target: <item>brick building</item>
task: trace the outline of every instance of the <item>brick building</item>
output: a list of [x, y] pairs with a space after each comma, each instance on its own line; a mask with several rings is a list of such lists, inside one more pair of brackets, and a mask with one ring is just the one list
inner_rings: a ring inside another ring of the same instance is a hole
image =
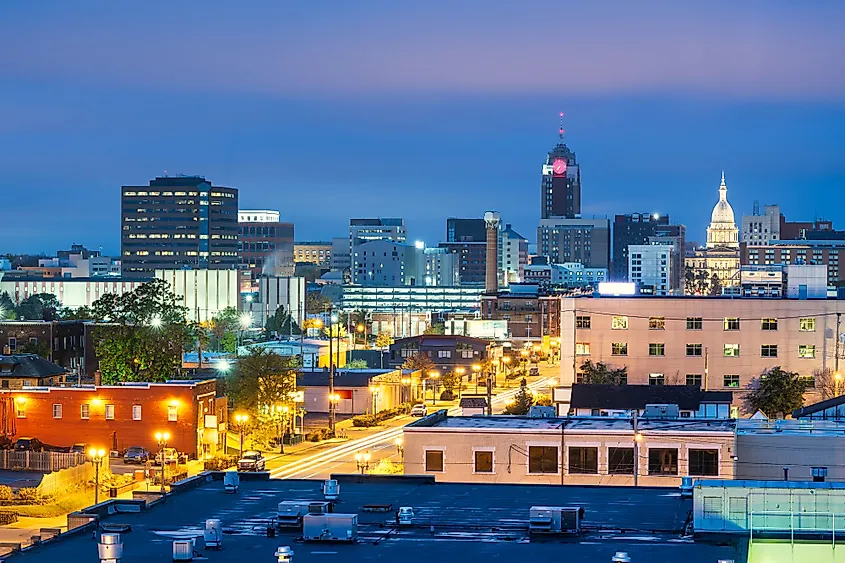
[[59, 446], [69, 446], [79, 443], [121, 451], [131, 446], [141, 446], [155, 452], [158, 448], [154, 433], [167, 431], [171, 437], [167, 445], [194, 458], [205, 452], [213, 454], [224, 447], [227, 416], [227, 403], [225, 397], [217, 397], [216, 380], [202, 381], [176, 381], [164, 383], [140, 383], [110, 386], [92, 386], [68, 388], [42, 387], [5, 391], [0, 396], [11, 399], [14, 404], [13, 413], [3, 409], [0, 414], [15, 419], [0, 421], [0, 428], [13, 429], [11, 438], [26, 436], [38, 437], [44, 443]]
[[46, 359], [64, 368], [69, 371], [68, 377], [72, 380], [85, 379], [92, 380], [98, 367], [93, 338], [94, 323], [82, 321], [2, 321], [0, 325], [0, 352], [5, 351], [9, 354], [20, 353], [21, 348], [28, 343], [36, 344], [43, 343], [48, 344], [50, 352]]
[[238, 217], [239, 238], [238, 243], [238, 264], [241, 269], [247, 269], [251, 272], [253, 279], [263, 275], [292, 276], [294, 272], [294, 224], [280, 221], [279, 211], [261, 210], [239, 210]]
[[497, 295], [483, 295], [481, 299], [481, 315], [483, 320], [505, 320], [508, 324], [508, 331], [512, 339], [523, 342], [532, 341], [544, 341], [550, 338], [558, 338], [560, 334], [560, 322], [561, 300], [559, 296], [539, 294], [537, 286], [533, 286], [533, 292], [530, 285], [523, 286], [511, 285], [511, 293], [501, 293]]

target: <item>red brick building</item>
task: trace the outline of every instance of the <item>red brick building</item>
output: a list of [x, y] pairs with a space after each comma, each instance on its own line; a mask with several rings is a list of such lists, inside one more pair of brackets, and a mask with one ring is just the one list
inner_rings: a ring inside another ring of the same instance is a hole
[[122, 451], [131, 446], [142, 446], [154, 452], [159, 448], [154, 435], [158, 432], [167, 432], [171, 435], [168, 445], [193, 458], [206, 453], [215, 453], [225, 445], [227, 403], [225, 397], [217, 397], [216, 380], [202, 381], [177, 381], [165, 383], [142, 383], [108, 386], [93, 386], [68, 388], [44, 387], [5, 391], [0, 397], [11, 399], [15, 408], [0, 411], [0, 416], [15, 418], [1, 421], [2, 428], [11, 429], [12, 439], [25, 436], [36, 437], [46, 444], [68, 447], [76, 443]]

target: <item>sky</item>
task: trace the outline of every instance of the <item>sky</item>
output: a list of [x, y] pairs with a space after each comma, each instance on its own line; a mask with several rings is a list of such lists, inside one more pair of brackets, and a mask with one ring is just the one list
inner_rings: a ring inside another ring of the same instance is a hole
[[278, 209], [283, 219], [295, 222], [296, 240], [324, 240], [347, 235], [350, 216], [404, 216], [410, 237], [434, 245], [445, 238], [446, 217], [479, 217], [487, 210], [499, 210], [504, 220], [533, 242], [539, 217], [541, 166], [558, 139], [559, 112], [564, 112], [565, 139], [581, 164], [583, 216], [612, 216], [617, 213], [660, 212], [687, 226], [687, 239], [702, 241], [724, 169], [735, 215], [750, 214], [754, 201], [779, 204], [789, 220], [829, 219], [845, 230], [845, 33], [845, 3], [838, 1], [708, 1], [499, 2], [467, 0], [324, 2], [195, 0], [134, 2], [4, 0], [0, 6], [0, 252], [54, 252], [75, 242], [119, 254], [120, 185], [142, 185], [162, 173], [202, 174], [215, 184], [240, 188], [240, 208]]

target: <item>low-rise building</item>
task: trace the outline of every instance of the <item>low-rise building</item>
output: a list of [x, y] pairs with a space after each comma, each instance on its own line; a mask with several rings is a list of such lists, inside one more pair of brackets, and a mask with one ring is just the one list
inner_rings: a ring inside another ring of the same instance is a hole
[[[293, 246], [293, 258], [295, 262], [311, 263], [323, 266], [329, 266], [332, 262], [333, 246], [331, 242], [305, 241], [295, 242]], [[348, 240], [345, 245], [348, 246]]]
[[395, 340], [389, 349], [389, 361], [392, 366], [401, 366], [407, 358], [418, 355], [425, 355], [433, 362], [435, 369], [445, 372], [452, 372], [458, 367], [462, 367], [468, 375], [471, 371], [472, 365], [487, 359], [489, 342], [486, 340], [464, 336], [452, 335], [423, 335]]
[[146, 280], [130, 280], [119, 278], [69, 278], [65, 279], [58, 277], [50, 278], [36, 277], [10, 277], [5, 272], [0, 281], [0, 293], [6, 292], [16, 304], [33, 295], [43, 293], [55, 295], [62, 306], [71, 309], [76, 309], [83, 306], [89, 306], [105, 294], [114, 294], [121, 295], [134, 291]]
[[16, 354], [12, 355], [0, 355], [0, 389], [20, 389], [29, 387], [48, 386], [64, 386], [69, 371], [62, 367], [34, 354]]
[[84, 379], [92, 382], [99, 367], [95, 349], [94, 334], [95, 324], [87, 321], [75, 320], [71, 321], [0, 321], [0, 351], [6, 351], [10, 354], [20, 353], [27, 345], [36, 350], [40, 345], [47, 354], [46, 359], [64, 368], [68, 373], [69, 380], [77, 383]]
[[[679, 418], [698, 418], [719, 419], [736, 418], [736, 407], [731, 408], [733, 394], [729, 391], [704, 391], [695, 385], [671, 385], [667, 386], [635, 385], [576, 384], [571, 387], [571, 401], [562, 400], [560, 404], [568, 403], [568, 412], [558, 411], [558, 415], [628, 417], [646, 414], [647, 407], [651, 405], [666, 405], [674, 408]], [[553, 390], [553, 400], [568, 391], [564, 388], [558, 387]]]
[[632, 485], [677, 487], [684, 476], [734, 478], [733, 463], [735, 422], [731, 420], [701, 419], [640, 419], [635, 430], [632, 419], [594, 417], [536, 418], [515, 416], [451, 417], [444, 410], [407, 425], [404, 430], [405, 452], [404, 465], [406, 474], [433, 474], [437, 481], [458, 482], [579, 485]]
[[[338, 370], [334, 375], [333, 390], [336, 396], [336, 413], [340, 415], [356, 415], [392, 409], [403, 403], [412, 402], [418, 395], [420, 381], [418, 373], [403, 372], [400, 368], [396, 370], [384, 369], [357, 369], [353, 370]], [[329, 383], [330, 375], [328, 370], [303, 372], [297, 375], [297, 388], [303, 395], [303, 406], [306, 412], [317, 413], [329, 413]]]
[[561, 298], [555, 295], [544, 295], [540, 293], [538, 286], [526, 284], [519, 285], [513, 284], [508, 292], [491, 295], [482, 295], [481, 300], [481, 317], [485, 320], [506, 320], [511, 338], [519, 342], [540, 342], [560, 336]]

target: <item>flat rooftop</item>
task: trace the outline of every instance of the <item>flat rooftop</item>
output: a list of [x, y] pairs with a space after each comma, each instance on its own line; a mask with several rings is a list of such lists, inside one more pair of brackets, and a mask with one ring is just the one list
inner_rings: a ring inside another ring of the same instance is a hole
[[[472, 429], [498, 431], [518, 430], [529, 431], [560, 431], [564, 425], [567, 432], [592, 431], [622, 432], [627, 431], [633, 432], [632, 419], [625, 417], [554, 417], [546, 418], [522, 416], [444, 416], [446, 411], [439, 411], [406, 426], [406, 430], [411, 429], [440, 428], [447, 429], [468, 430]], [[637, 428], [641, 431], [691, 432], [719, 432], [734, 433], [736, 421], [729, 419], [682, 418], [674, 419], [639, 418]]]
[[[211, 481], [186, 492], [178, 493], [140, 513], [117, 513], [103, 517], [101, 524], [128, 524], [132, 530], [121, 534], [124, 545], [123, 563], [171, 561], [173, 539], [201, 535], [205, 519], [218, 518], [223, 522], [223, 550], [206, 550], [201, 538], [196, 545], [204, 560], [214, 563], [272, 562], [276, 547], [288, 544], [294, 552], [294, 563], [364, 561], [431, 561], [464, 563], [469, 557], [477, 560], [526, 561], [608, 562], [617, 551], [627, 551], [634, 562], [681, 561], [688, 563], [712, 563], [720, 559], [740, 559], [734, 546], [696, 542], [680, 534], [693, 506], [690, 499], [681, 499], [677, 491], [664, 488], [597, 487], [461, 484], [434, 483], [426, 478], [349, 476], [341, 480], [341, 495], [334, 512], [359, 514], [358, 542], [354, 544], [326, 543], [305, 543], [298, 541], [299, 531], [279, 531], [274, 539], [265, 535], [281, 500], [322, 500], [319, 481], [287, 480], [243, 480], [238, 494], [225, 494], [222, 481]], [[34, 563], [67, 563], [96, 561], [97, 545], [90, 530], [83, 530], [12, 556], [11, 562]], [[585, 532], [578, 537], [550, 536], [530, 540], [527, 531], [530, 506], [583, 506]], [[394, 514], [362, 512], [362, 506], [372, 504], [414, 507], [414, 527], [398, 530], [393, 528]]]

